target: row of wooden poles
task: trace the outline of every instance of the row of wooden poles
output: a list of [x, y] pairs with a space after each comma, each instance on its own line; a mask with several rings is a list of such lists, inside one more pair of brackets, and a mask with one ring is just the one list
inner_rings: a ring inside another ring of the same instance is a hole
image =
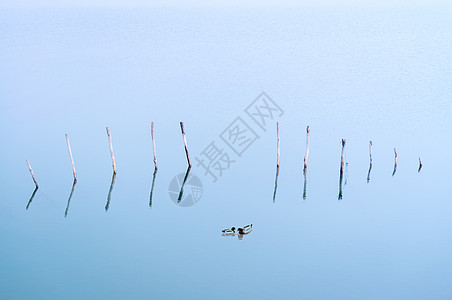
[[[112, 161], [113, 173], [112, 181], [110, 187], [107, 199], [107, 203], [104, 210], [108, 210], [109, 205], [112, 191], [115, 180], [117, 170], [116, 167], [116, 163], [113, 149], [112, 138], [111, 133], [109, 127], [106, 127], [106, 130], [109, 142], [109, 147]], [[71, 192], [69, 196], [65, 214], [67, 217], [70, 202], [73, 193], [77, 182], [77, 175], [76, 171], [68, 134], [65, 134], [68, 150], [71, 161], [74, 181], [72, 187]], [[151, 135], [153, 147], [153, 154], [154, 170], [152, 186], [149, 205], [152, 206], [152, 196], [156, 173], [158, 168], [156, 152], [156, 147], [154, 133], [154, 124], [155, 123], [151, 122]], [[180, 122], [181, 131], [183, 139], [184, 145], [188, 166], [187, 172], [183, 184], [185, 184], [190, 170], [192, 166], [188, 150], [187, 141], [185, 133], [184, 126], [183, 122]], [[27, 210], [39, 187], [28, 159], [26, 159], [27, 165], [35, 185], [35, 189], [27, 205]], [[179, 201], [182, 199], [183, 189], [183, 185], [179, 197]]]
[[[309, 152], [309, 140], [310, 126], [306, 126], [306, 150], [304, 158], [304, 166], [303, 170], [304, 178], [303, 199], [306, 199], [306, 185], [307, 163]], [[280, 148], [279, 125], [278, 121], [276, 125], [277, 137], [277, 163], [275, 180], [275, 184], [273, 196], [273, 202], [275, 202], [276, 193], [277, 187], [277, 183], [279, 174], [280, 156]], [[344, 172], [344, 158], [346, 139], [342, 139], [341, 142], [342, 147], [341, 152], [340, 174], [339, 181], [339, 191], [338, 200], [342, 199], [342, 184]], [[370, 175], [372, 167], [372, 141], [369, 141], [369, 151], [370, 163], [367, 178], [367, 182], [371, 181], [370, 180]], [[394, 149], [394, 167], [392, 175], [393, 176], [395, 175], [397, 168], [397, 152], [395, 147]], [[422, 168], [422, 160], [419, 156], [419, 163], [418, 172], [420, 172]]]
[[[106, 127], [106, 130], [109, 142], [109, 146], [112, 162], [113, 172], [113, 176], [107, 203], [106, 210], [108, 210], [109, 201], [116, 174], [116, 163], [113, 148], [111, 133], [109, 127]], [[309, 141], [310, 127], [307, 125], [306, 132], [306, 150], [304, 158], [304, 169], [303, 167], [304, 181], [303, 198], [306, 199], [306, 180], [307, 166], [309, 151]], [[280, 158], [280, 147], [279, 122], [276, 123], [277, 135], [277, 163], [275, 185], [273, 196], [273, 201], [275, 201], [277, 186], [277, 182], [279, 174]], [[74, 190], [75, 185], [77, 181], [77, 177], [74, 160], [72, 154], [68, 133], [65, 135], [69, 154], [71, 161], [74, 180], [71, 193], [69, 198], [67, 210], [68, 209], [71, 196]], [[188, 164], [188, 167], [184, 182], [185, 183], [192, 165], [191, 162], [188, 150], [187, 141], [183, 122], [180, 122], [180, 126], [184, 144], [184, 147]], [[339, 194], [338, 199], [342, 199], [342, 182], [344, 171], [344, 152], [346, 140], [342, 139], [341, 144], [342, 146], [341, 155], [339, 189]], [[151, 136], [153, 147], [153, 151], [154, 173], [153, 183], [154, 185], [155, 175], [158, 168], [156, 153], [156, 147], [154, 133], [154, 123], [151, 121]], [[27, 206], [31, 203], [31, 200], [39, 187], [28, 159], [25, 159], [36, 188]], [[368, 183], [370, 180], [370, 174], [372, 167], [372, 141], [369, 141], [369, 148], [370, 164], [368, 172], [367, 181]], [[396, 172], [397, 168], [397, 152], [394, 147], [394, 167], [392, 175], [393, 177]], [[422, 165], [421, 157], [419, 157], [419, 165], [418, 172], [420, 172]], [[182, 198], [183, 184], [182, 185], [179, 200]], [[152, 194], [153, 188], [151, 189], [150, 206], [152, 201]]]
[[[109, 147], [112, 161], [112, 165], [114, 174], [116, 174], [116, 163], [113, 148], [111, 133], [109, 127], [106, 127], [106, 130], [109, 142]], [[69, 138], [68, 134], [65, 134], [69, 155], [71, 160], [72, 168], [73, 172], [74, 182], [77, 182], [77, 177], [74, 160], [72, 154]], [[154, 133], [154, 124], [152, 121], [151, 126], [151, 135], [153, 146], [153, 159], [155, 170], [158, 169], [156, 153], [156, 147]], [[191, 161], [189, 155], [186, 137], [183, 122], [180, 122], [180, 125], [183, 138], [185, 151], [189, 167], [191, 167]], [[31, 175], [37, 189], [38, 188], [38, 184], [28, 159], [26, 161]]]

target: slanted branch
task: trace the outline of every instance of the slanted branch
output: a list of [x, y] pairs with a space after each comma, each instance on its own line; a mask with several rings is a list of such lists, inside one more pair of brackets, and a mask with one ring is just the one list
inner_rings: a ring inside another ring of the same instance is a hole
[[38, 186], [37, 182], [33, 173], [33, 171], [27, 158], [26, 161], [29, 169], [29, 171], [35, 184], [37, 190]]
[[75, 183], [77, 181], [77, 177], [76, 173], [75, 166], [72, 154], [70, 143], [67, 132], [65, 135], [67, 143], [69, 153], [72, 165], [74, 180]]
[[184, 128], [183, 122], [180, 122], [180, 124], [182, 135], [183, 137], [185, 150], [188, 163], [188, 165], [191, 169], [192, 164], [191, 166], [191, 161], [189, 155], [187, 144]]
[[106, 129], [109, 141], [109, 146], [111, 155], [113, 170], [114, 174], [116, 174], [116, 166], [114, 154], [113, 150], [111, 134], [108, 126], [107, 125]]

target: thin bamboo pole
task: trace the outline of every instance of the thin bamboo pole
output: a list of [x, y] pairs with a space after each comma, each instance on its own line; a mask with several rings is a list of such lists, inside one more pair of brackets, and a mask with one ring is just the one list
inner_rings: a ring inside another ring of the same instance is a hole
[[112, 163], [114, 174], [116, 174], [116, 166], [114, 154], [113, 150], [111, 134], [108, 126], [107, 125], [106, 129], [109, 140], [109, 145], [112, 161]]
[[153, 162], [154, 160], [155, 170], [159, 169], [158, 168], [157, 164], [156, 151], [156, 147], [154, 135], [154, 122], [151, 122], [151, 134], [153, 146], [153, 153], [154, 157]]
[[193, 166], [191, 164], [191, 163], [188, 150], [186, 138], [184, 128], [183, 122], [180, 122], [181, 131], [183, 136], [185, 150], [188, 163], [189, 167]]
[[27, 158], [26, 160], [27, 164], [31, 175], [37, 189], [38, 187], [38, 186], [37, 182], [33, 173], [33, 171]]
[[71, 149], [69, 140], [67, 132], [65, 135], [67, 143], [69, 153], [72, 165], [74, 179], [75, 183], [77, 181], [77, 177], [76, 173], [75, 166], [73, 158]]

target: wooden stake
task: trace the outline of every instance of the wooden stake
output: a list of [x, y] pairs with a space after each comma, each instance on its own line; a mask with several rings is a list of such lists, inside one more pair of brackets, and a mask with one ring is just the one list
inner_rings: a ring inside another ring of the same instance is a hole
[[422, 167], [422, 161], [420, 156], [419, 158], [419, 166], [418, 171], [419, 173]]
[[186, 138], [184, 129], [183, 122], [180, 122], [181, 131], [183, 136], [185, 150], [188, 163], [189, 167], [191, 167], [191, 163], [188, 150]]
[[279, 122], [277, 122], [277, 166], [279, 169], [280, 161], [280, 145], [279, 128]]
[[394, 163], [394, 169], [392, 175], [393, 176], [395, 175], [397, 168], [397, 152], [395, 147], [394, 149], [395, 160]]
[[343, 173], [344, 159], [344, 149], [346, 141], [346, 139], [342, 139], [342, 145], [341, 160], [340, 172]]
[[38, 187], [38, 185], [34, 175], [32, 169], [28, 160], [27, 158], [26, 161], [31, 175], [36, 187], [37, 189]]
[[68, 148], [71, 161], [72, 165], [74, 179], [75, 183], [77, 181], [77, 177], [76, 173], [75, 166], [72, 154], [69, 140], [68, 135], [69, 134], [65, 134], [66, 139]]
[[309, 136], [310, 128], [308, 125], [306, 129], [307, 134], [306, 141], [306, 153], [304, 159], [304, 172], [306, 172], [307, 167], [307, 163], [309, 151]]
[[153, 153], [154, 157], [153, 162], [154, 160], [155, 170], [157, 170], [158, 169], [156, 155], [156, 148], [154, 134], [154, 124], [155, 123], [151, 122], [151, 134], [153, 146]]
[[116, 166], [114, 154], [113, 150], [111, 134], [108, 126], [107, 125], [106, 129], [109, 140], [109, 146], [111, 154], [112, 162], [112, 163], [114, 174], [116, 174]]

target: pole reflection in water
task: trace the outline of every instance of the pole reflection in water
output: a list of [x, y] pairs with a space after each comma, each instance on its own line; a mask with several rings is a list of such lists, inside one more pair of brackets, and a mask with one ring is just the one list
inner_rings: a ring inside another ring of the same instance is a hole
[[26, 209], [28, 209], [38, 189], [38, 186], [36, 186], [30, 198], [26, 207]]
[[70, 202], [74, 192], [75, 186], [77, 182], [77, 181], [74, 177], [74, 179], [71, 191], [68, 199], [66, 208], [65, 213], [65, 217], [67, 217], [70, 204]]
[[275, 183], [274, 188], [273, 199], [273, 203], [275, 203], [276, 194], [277, 190], [277, 185], [279, 173], [279, 165], [278, 165], [276, 170]]
[[370, 162], [367, 178], [367, 183], [371, 182], [370, 181], [370, 175], [372, 167], [372, 141], [370, 141], [369, 144], [369, 150]]
[[279, 122], [277, 122], [277, 160], [277, 166], [276, 170], [275, 183], [273, 197], [273, 203], [275, 203], [275, 200], [277, 188], [277, 183], [279, 174], [280, 156], [280, 144], [279, 127]]
[[178, 198], [178, 203], [180, 203], [182, 199], [184, 186], [186, 182], [189, 175], [191, 169], [191, 165], [188, 166], [190, 167], [188, 167], [183, 181], [181, 185], [181, 187]]
[[152, 201], [154, 186], [157, 172], [157, 168], [155, 168], [153, 173], [153, 177], [151, 189], [150, 194], [149, 207], [152, 207]]
[[307, 167], [305, 167], [303, 172], [304, 178], [303, 193], [303, 200], [306, 200], [307, 188]]
[[114, 171], [113, 174], [111, 184], [109, 190], [109, 192], [107, 198], [107, 202], [105, 207], [105, 211], [108, 211], [110, 203], [111, 198], [111, 194], [114, 186], [116, 175], [116, 174]]

